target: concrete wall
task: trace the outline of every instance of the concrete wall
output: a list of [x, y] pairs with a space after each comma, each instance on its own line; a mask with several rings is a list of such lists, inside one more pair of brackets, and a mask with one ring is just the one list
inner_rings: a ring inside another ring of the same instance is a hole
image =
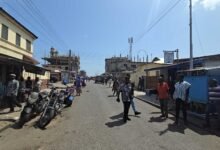
[[[19, 26], [15, 25], [10, 19], [4, 16], [0, 13], [0, 53], [3, 54], [14, 57], [19, 59], [23, 59], [23, 56], [21, 55], [26, 55], [30, 57], [32, 57], [33, 51], [33, 42], [34, 40], [30, 34]], [[8, 28], [8, 40], [5, 40], [1, 38], [2, 26], [2, 24], [6, 25]], [[20, 47], [16, 45], [16, 34], [17, 32], [20, 36], [21, 35]], [[31, 43], [31, 51], [26, 50], [26, 39], [30, 41]]]

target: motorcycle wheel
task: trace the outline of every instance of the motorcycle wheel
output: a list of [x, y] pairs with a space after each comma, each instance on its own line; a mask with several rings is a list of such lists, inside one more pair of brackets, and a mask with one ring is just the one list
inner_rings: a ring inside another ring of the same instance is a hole
[[29, 121], [31, 117], [31, 113], [22, 112], [18, 123], [19, 127], [23, 127], [24, 124]]
[[42, 129], [44, 129], [51, 121], [55, 115], [55, 111], [54, 110], [50, 110], [47, 112], [46, 113], [43, 117], [42, 115], [40, 119], [38, 122], [38, 127]]

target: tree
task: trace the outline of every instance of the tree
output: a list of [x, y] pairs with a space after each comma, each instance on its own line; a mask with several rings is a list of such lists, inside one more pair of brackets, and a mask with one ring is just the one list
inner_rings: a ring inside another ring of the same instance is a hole
[[153, 57], [155, 58], [151, 61], [153, 62], [161, 60], [157, 57]]

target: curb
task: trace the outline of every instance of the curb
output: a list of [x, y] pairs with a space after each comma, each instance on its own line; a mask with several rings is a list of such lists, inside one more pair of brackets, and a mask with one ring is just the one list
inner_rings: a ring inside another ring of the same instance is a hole
[[[154, 103], [147, 100], [142, 99], [135, 96], [134, 97], [139, 100], [140, 100], [149, 104], [155, 107], [160, 108], [160, 106], [159, 105]], [[188, 120], [188, 123], [192, 124], [192, 125], [201, 129], [202, 129], [204, 128], [198, 125], [199, 124], [193, 123], [193, 122]], [[171, 112], [168, 110], [168, 113], [174, 116], [175, 118], [175, 113]], [[190, 115], [192, 117], [197, 117], [191, 113], [188, 113], [188, 115]], [[181, 115], [180, 118], [181, 119], [183, 119]]]

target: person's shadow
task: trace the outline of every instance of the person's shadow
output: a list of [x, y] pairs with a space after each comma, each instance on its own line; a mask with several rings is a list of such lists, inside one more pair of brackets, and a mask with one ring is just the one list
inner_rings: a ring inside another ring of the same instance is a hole
[[147, 121], [152, 123], [153, 122], [162, 122], [166, 120], [165, 118], [159, 117], [151, 117], [149, 121]]
[[115, 115], [110, 117], [110, 119], [114, 120], [115, 121], [105, 123], [105, 125], [109, 127], [110, 128], [112, 128], [116, 126], [120, 126], [124, 124], [123, 117], [123, 113], [119, 113], [121, 114]]
[[186, 126], [182, 125], [177, 125], [174, 123], [172, 124], [168, 124], [168, 125], [167, 129], [163, 130], [164, 131], [159, 131], [159, 135], [161, 136], [168, 132], [169, 131], [174, 132], [178, 132], [184, 134], [185, 134], [185, 132]]

